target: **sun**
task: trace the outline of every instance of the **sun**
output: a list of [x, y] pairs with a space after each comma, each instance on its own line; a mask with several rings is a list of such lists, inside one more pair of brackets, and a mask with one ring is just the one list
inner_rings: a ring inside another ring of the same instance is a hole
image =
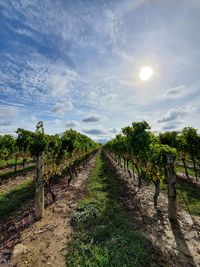
[[154, 71], [152, 67], [150, 66], [145, 66], [143, 67], [142, 67], [139, 74], [139, 78], [143, 81], [146, 81], [150, 79], [154, 73]]

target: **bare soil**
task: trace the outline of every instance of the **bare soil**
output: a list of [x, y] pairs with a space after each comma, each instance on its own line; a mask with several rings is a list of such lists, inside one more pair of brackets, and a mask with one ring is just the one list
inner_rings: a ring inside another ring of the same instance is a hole
[[[5, 237], [4, 242], [0, 248], [0, 266], [27, 267], [66, 266], [65, 259], [67, 252], [68, 245], [72, 237], [72, 229], [70, 225], [70, 219], [73, 212], [74, 211], [79, 200], [86, 194], [89, 174], [95, 163], [95, 156], [82, 171], [79, 173], [77, 178], [72, 181], [69, 188], [67, 186], [67, 179], [65, 176], [58, 184], [53, 187], [57, 197], [55, 203], [49, 205], [48, 202], [51, 200], [47, 199], [44, 219], [35, 222], [34, 216], [33, 201], [30, 203], [29, 212], [25, 206], [22, 216], [15, 219], [14, 225], [7, 225], [5, 229], [14, 228], [16, 238], [13, 238], [13, 234], [11, 232], [10, 239]], [[10, 260], [6, 261], [6, 255], [11, 256]]]
[[[154, 186], [150, 184], [143, 182], [142, 188], [138, 190], [137, 182], [122, 169], [116, 163], [109, 155], [107, 155], [117, 174], [120, 193], [120, 199], [126, 211], [127, 215], [132, 222], [136, 229], [142, 231], [147, 238], [163, 252], [167, 260], [169, 267], [191, 267], [200, 266], [200, 240], [198, 236], [200, 236], [200, 217], [196, 216], [192, 216], [193, 220], [189, 214], [178, 206], [178, 222], [172, 222], [168, 219], [167, 196], [162, 191], [159, 197], [157, 210], [154, 207], [153, 200], [154, 190]], [[195, 226], [193, 223], [194, 220]]]

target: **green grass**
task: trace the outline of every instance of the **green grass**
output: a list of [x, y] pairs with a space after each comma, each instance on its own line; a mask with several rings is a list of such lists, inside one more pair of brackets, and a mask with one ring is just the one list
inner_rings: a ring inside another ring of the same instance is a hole
[[[195, 215], [200, 216], [200, 189], [186, 182], [180, 181], [178, 181], [177, 185], [176, 183], [177, 195], [177, 203], [181, 205], [180, 206], [188, 212], [185, 202], [186, 201], [190, 211], [192, 215]], [[163, 192], [167, 197], [167, 184], [163, 184], [161, 188]]]
[[162, 266], [154, 258], [154, 264], [152, 261], [156, 252], [150, 242], [146, 240], [142, 234], [134, 229], [133, 225], [127, 218], [119, 201], [119, 193], [116, 184], [116, 178], [112, 170], [110, 169], [103, 156], [97, 158], [95, 167], [90, 175], [89, 192], [85, 198], [81, 200], [76, 211], [73, 216], [71, 222], [74, 228], [74, 238], [70, 246], [70, 250], [66, 258], [67, 266], [74, 267], [112, 267], [157, 266]]
[[[18, 176], [19, 175], [23, 174], [24, 170], [22, 169], [17, 170], [16, 172], [14, 171], [12, 171], [0, 174], [0, 177], [2, 180]], [[25, 171], [27, 172], [31, 171], [35, 169], [35, 165], [31, 166], [25, 167]]]
[[[13, 158], [11, 159], [10, 159], [7, 161], [0, 159], [0, 169], [6, 167], [10, 165], [15, 165], [15, 159]], [[17, 164], [21, 164], [23, 162], [23, 158], [19, 158], [17, 161]], [[28, 157], [26, 163], [33, 161], [34, 160], [30, 157]]]
[[[185, 175], [185, 171], [184, 167], [180, 166], [176, 166], [176, 171], [179, 172], [184, 173]], [[195, 172], [191, 169], [188, 168], [187, 170], [189, 175], [191, 175], [191, 176], [195, 177]]]
[[177, 186], [177, 200], [178, 202], [183, 208], [187, 210], [185, 203], [183, 199], [184, 198], [188, 204], [189, 209], [192, 215], [195, 215], [200, 216], [200, 192], [199, 188], [193, 186], [185, 182], [179, 182]]
[[33, 198], [34, 192], [34, 184], [32, 180], [27, 180], [11, 189], [9, 192], [4, 193], [0, 193], [0, 219], [5, 219], [9, 216], [14, 214], [23, 206], [25, 201], [29, 199]]

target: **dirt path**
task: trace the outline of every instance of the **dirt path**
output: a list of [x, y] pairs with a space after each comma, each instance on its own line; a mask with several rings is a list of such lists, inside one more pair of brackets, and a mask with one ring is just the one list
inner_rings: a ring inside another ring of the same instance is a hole
[[71, 183], [70, 188], [66, 188], [66, 182], [60, 187], [55, 189], [57, 197], [56, 203], [49, 206], [45, 210], [45, 214], [44, 219], [33, 224], [22, 232], [20, 238], [20, 243], [14, 247], [11, 260], [9, 264], [1, 265], [4, 266], [29, 267], [58, 266], [60, 267], [65, 266], [65, 256], [67, 252], [67, 245], [71, 239], [72, 233], [72, 229], [69, 223], [71, 215], [75, 208], [79, 199], [81, 199], [87, 191], [87, 185], [90, 172], [95, 162], [95, 156], [86, 167], [86, 168], [79, 173], [77, 178]]
[[[178, 207], [178, 223], [170, 223], [167, 213], [167, 196], [163, 193], [159, 196], [158, 205], [159, 207], [156, 212], [154, 208], [153, 201], [154, 187], [151, 185], [143, 183], [142, 187], [139, 191], [132, 177], [128, 179], [128, 175], [108, 156], [111, 163], [115, 168], [119, 180], [120, 198], [127, 212], [128, 216], [136, 228], [141, 231], [142, 230], [145, 236], [162, 251], [168, 260], [170, 267], [191, 267], [200, 266], [200, 246], [199, 248], [200, 241], [190, 216], [186, 211]], [[200, 231], [200, 217], [192, 216], [195, 220], [199, 233]]]

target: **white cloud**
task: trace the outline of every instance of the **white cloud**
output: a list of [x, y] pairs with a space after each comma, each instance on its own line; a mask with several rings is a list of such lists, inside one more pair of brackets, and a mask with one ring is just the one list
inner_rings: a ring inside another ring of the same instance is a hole
[[[18, 0], [11, 4], [7, 1], [2, 2], [3, 12], [4, 16], [17, 20], [23, 19], [23, 23], [34, 32], [38, 32], [45, 35], [54, 35], [63, 40], [63, 42], [70, 41], [71, 43], [75, 43], [79, 46], [84, 47], [95, 47], [99, 46], [99, 50], [102, 51], [106, 45], [112, 45], [120, 43], [124, 40], [124, 35], [122, 29], [122, 21], [118, 12], [115, 12], [108, 7], [108, 5], [100, 1], [95, 5], [90, 5], [80, 1], [78, 5], [77, 5], [72, 2], [63, 3], [58, 1], [54, 2], [48, 1], [39, 1], [34, 4], [31, 2], [22, 0]], [[22, 29], [19, 33], [27, 34], [27, 32]], [[101, 43], [101, 45], [97, 44]]]
[[98, 138], [100, 139], [95, 139], [96, 142], [102, 144], [108, 143], [107, 142], [111, 139], [109, 138]]
[[74, 128], [79, 126], [80, 125], [79, 122], [75, 121], [76, 120], [73, 120], [65, 122], [65, 126], [68, 128]]
[[114, 128], [110, 130], [111, 133], [116, 134], [120, 131], [119, 129], [115, 128]]
[[66, 111], [67, 112], [73, 110], [73, 106], [71, 102], [69, 101], [65, 101], [63, 102], [57, 102], [53, 108], [52, 111], [53, 114], [60, 116], [64, 115]]
[[195, 117], [198, 112], [197, 107], [195, 106], [189, 106], [188, 104], [188, 106], [176, 108], [169, 109], [165, 114], [161, 115], [161, 118], [157, 120], [158, 125], [160, 125], [163, 130], [179, 130], [184, 127], [189, 125], [193, 126], [193, 119], [191, 118]]
[[172, 108], [174, 109], [170, 109], [163, 117], [158, 120], [158, 123], [163, 123], [167, 122], [176, 121], [182, 119], [187, 113], [187, 111], [185, 109], [181, 108]]
[[95, 127], [86, 128], [82, 129], [83, 132], [88, 135], [93, 136], [91, 137], [96, 139], [94, 140], [101, 140], [99, 139], [106, 141], [104, 140], [109, 140], [115, 136], [119, 131], [118, 129], [114, 128], [106, 128], [100, 125], [96, 127]]
[[177, 124], [168, 124], [163, 126], [162, 128], [164, 131], [168, 131], [177, 130], [179, 127], [179, 123], [175, 123]]
[[199, 90], [199, 86], [195, 85], [188, 85], [190, 86], [185, 85], [181, 85], [179, 86], [167, 89], [164, 93], [164, 94], [159, 97], [160, 100], [164, 100], [171, 99], [171, 100], [176, 99], [180, 99], [191, 95], [195, 93]]
[[53, 75], [50, 79], [48, 84], [50, 89], [50, 92], [53, 97], [63, 97], [69, 90], [69, 86], [70, 86], [72, 82], [77, 80], [79, 76], [78, 75], [75, 71], [69, 70], [68, 70], [63, 73], [59, 74], [57, 74]]
[[14, 120], [19, 114], [19, 109], [18, 107], [10, 106], [1, 106], [0, 104], [0, 126], [11, 126], [13, 124]]
[[95, 127], [97, 128], [83, 129], [83, 131], [84, 133], [97, 136], [107, 135], [108, 133], [107, 129], [100, 127]]
[[106, 117], [98, 114], [90, 114], [86, 116], [81, 120], [85, 123], [93, 123], [102, 121], [106, 121], [107, 119]]

